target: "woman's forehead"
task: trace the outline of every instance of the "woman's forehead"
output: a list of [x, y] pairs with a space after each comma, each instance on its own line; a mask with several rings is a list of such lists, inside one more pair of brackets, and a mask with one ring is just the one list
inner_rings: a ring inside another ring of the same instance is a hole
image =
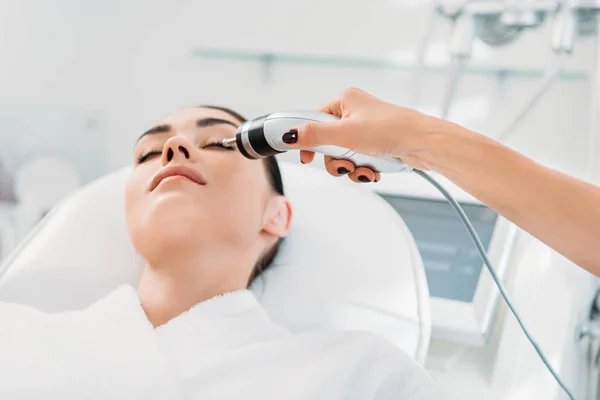
[[241, 122], [231, 115], [226, 112], [220, 110], [200, 107], [194, 107], [180, 110], [173, 113], [162, 119], [157, 125], [170, 125], [174, 126], [187, 124], [190, 123], [195, 123], [199, 120], [211, 118], [222, 119], [231, 122], [237, 126], [241, 125]]

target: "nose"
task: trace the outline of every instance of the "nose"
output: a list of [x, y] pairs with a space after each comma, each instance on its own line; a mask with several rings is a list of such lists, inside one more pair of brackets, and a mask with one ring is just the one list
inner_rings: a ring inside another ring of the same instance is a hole
[[173, 136], [166, 141], [163, 148], [162, 157], [162, 164], [165, 165], [173, 161], [183, 161], [194, 162], [194, 147], [192, 143], [185, 138], [179, 136]]

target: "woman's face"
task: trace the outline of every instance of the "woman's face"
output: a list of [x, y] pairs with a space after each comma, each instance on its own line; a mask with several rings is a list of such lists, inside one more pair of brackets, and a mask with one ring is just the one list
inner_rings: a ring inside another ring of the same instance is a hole
[[285, 198], [276, 194], [271, 188], [264, 162], [245, 159], [238, 151], [223, 148], [220, 144], [223, 139], [233, 137], [240, 122], [226, 112], [205, 108], [192, 108], [177, 112], [164, 119], [140, 138], [135, 149], [135, 164], [126, 189], [126, 210], [128, 227], [133, 245], [149, 264], [162, 262], [175, 254], [202, 251], [206, 253], [236, 249], [256, 258], [288, 231], [291, 214], [289, 204]]

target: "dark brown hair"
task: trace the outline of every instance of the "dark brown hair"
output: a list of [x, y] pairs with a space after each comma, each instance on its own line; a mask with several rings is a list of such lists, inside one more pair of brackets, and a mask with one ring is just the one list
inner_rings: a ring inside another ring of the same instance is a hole
[[[257, 262], [249, 278], [248, 286], [259, 276], [272, 265], [273, 262], [278, 253], [284, 238], [280, 238]], [[284, 195], [284, 189], [280, 169], [277, 160], [273, 155], [264, 159], [265, 164], [267, 171], [270, 184], [275, 192], [280, 195]], [[245, 118], [236, 112], [224, 107], [208, 105], [202, 105], [198, 107], [222, 111], [230, 115], [242, 123], [246, 122]]]

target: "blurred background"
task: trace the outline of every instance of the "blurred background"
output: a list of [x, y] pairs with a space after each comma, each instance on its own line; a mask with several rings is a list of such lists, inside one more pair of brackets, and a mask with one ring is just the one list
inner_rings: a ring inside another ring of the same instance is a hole
[[[593, 140], [595, 119], [591, 106], [596, 38], [594, 22], [583, 18], [577, 25], [572, 53], [552, 46], [558, 19], [552, 12], [532, 12], [516, 15], [513, 21], [493, 19], [477, 22], [489, 25], [477, 34], [472, 26], [462, 26], [458, 11], [465, 1], [387, 0], [354, 1], [342, 0], [243, 0], [197, 1], [137, 0], [96, 2], [72, 0], [0, 1], [0, 226], [0, 261], [35, 223], [64, 196], [85, 183], [132, 162], [134, 140], [163, 116], [178, 108], [200, 104], [213, 104], [231, 107], [247, 117], [288, 109], [314, 109], [351, 85], [360, 87], [386, 100], [448, 118], [484, 134], [492, 136], [543, 163], [579, 177], [593, 179], [591, 158], [597, 146]], [[543, 93], [513, 130], [510, 126], [537, 91]], [[499, 3], [485, 0], [471, 3]]]

